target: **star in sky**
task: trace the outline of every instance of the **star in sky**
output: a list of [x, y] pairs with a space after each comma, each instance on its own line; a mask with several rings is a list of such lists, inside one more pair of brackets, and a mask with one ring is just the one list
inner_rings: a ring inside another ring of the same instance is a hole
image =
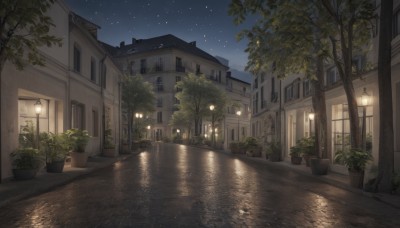
[[247, 44], [246, 40], [239, 42], [236, 41], [236, 35], [241, 29], [250, 27], [253, 20], [242, 26], [238, 26], [234, 25], [232, 17], [228, 15], [229, 0], [136, 0], [132, 1], [124, 0], [115, 0], [111, 1], [105, 0], [65, 0], [67, 4], [74, 12], [100, 26], [99, 37], [100, 40], [110, 44], [116, 46], [122, 41], [128, 43], [134, 37], [138, 39], [144, 39], [168, 34], [172, 34], [188, 42], [197, 41], [197, 46], [212, 55], [216, 55], [229, 59], [231, 68], [239, 70], [243, 70], [247, 62], [247, 55], [244, 51]]

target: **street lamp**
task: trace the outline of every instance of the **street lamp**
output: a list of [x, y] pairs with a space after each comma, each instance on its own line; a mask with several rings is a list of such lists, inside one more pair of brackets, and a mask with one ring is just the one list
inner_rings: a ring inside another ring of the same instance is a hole
[[215, 106], [214, 105], [210, 105], [209, 108], [211, 112], [212, 116], [211, 114], [212, 119], [211, 122], [212, 122], [211, 131], [211, 138], [213, 147], [215, 147], [215, 138], [214, 125], [215, 119], [214, 121], [215, 116], [214, 118], [214, 112], [213, 112], [215, 108]]
[[36, 104], [35, 102], [34, 107], [36, 115], [36, 144], [38, 150], [39, 148], [39, 116], [41, 113], [42, 109], [42, 105], [39, 98], [38, 100], [37, 98]]
[[315, 117], [315, 113], [313, 113], [312, 109], [311, 111], [308, 115], [309, 121], [309, 135], [311, 138], [312, 134], [312, 121], [313, 121]]
[[241, 114], [242, 114], [240, 110], [239, 109], [236, 113], [236, 114], [238, 117], [238, 143], [240, 138], [239, 137], [239, 130], [240, 132], [239, 123]]
[[149, 125], [145, 128], [147, 129], [146, 134], [146, 139], [148, 139], [148, 134], [151, 128], [151, 126]]
[[363, 151], [366, 151], [366, 110], [367, 106], [371, 103], [371, 98], [369, 94], [367, 92], [365, 87], [364, 90], [361, 96], [361, 104], [363, 108], [362, 125], [362, 137]]

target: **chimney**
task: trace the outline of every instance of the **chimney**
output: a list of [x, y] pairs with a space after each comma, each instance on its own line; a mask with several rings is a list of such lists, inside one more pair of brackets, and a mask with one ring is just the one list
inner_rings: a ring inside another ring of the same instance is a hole
[[189, 43], [195, 47], [196, 47], [196, 41], [193, 41]]
[[132, 38], [132, 44], [135, 44], [136, 42], [136, 38]]
[[121, 42], [120, 43], [120, 48], [125, 47], [125, 42], [123, 41]]

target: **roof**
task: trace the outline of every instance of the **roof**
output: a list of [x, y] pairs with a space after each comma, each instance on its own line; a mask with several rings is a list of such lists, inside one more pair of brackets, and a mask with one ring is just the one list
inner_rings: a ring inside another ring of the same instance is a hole
[[174, 48], [178, 49], [185, 52], [195, 55], [218, 64], [223, 65], [218, 59], [197, 47], [195, 42], [191, 42], [189, 43], [173, 35], [170, 34], [161, 36], [147, 39], [141, 39], [137, 40], [132, 38], [132, 44], [124, 45], [123, 41], [119, 47], [114, 47], [105, 43], [102, 43], [109, 53], [115, 57], [117, 57], [147, 52], [155, 50]]
[[228, 74], [227, 77], [228, 78], [232, 80], [234, 80], [240, 82], [244, 84], [250, 85], [252, 83], [247, 82], [236, 77]]

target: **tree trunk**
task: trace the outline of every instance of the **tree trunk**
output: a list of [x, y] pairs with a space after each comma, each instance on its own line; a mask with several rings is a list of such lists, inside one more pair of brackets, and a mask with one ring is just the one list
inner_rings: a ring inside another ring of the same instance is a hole
[[327, 124], [326, 109], [325, 94], [323, 89], [324, 83], [323, 60], [320, 56], [316, 60], [317, 62], [316, 67], [317, 65], [316, 76], [317, 80], [312, 80], [313, 87], [314, 91], [312, 99], [314, 111], [318, 114], [315, 117], [315, 154], [322, 158], [327, 158]]
[[199, 136], [200, 135], [199, 128], [200, 118], [199, 117], [195, 117], [194, 121], [195, 129], [195, 133], [194, 131], [195, 135], [195, 136]]
[[132, 149], [132, 137], [133, 121], [133, 113], [132, 111], [128, 111], [128, 140], [129, 148]]
[[343, 80], [343, 86], [345, 91], [348, 104], [349, 121], [350, 127], [350, 131], [351, 147], [360, 149], [362, 148], [361, 141], [361, 136], [358, 111], [358, 107], [356, 98], [352, 81], [351, 77], [348, 77], [347, 80]]
[[2, 183], [2, 152], [3, 154], [2, 147], [2, 131], [1, 133], [2, 127], [2, 92], [2, 73], [5, 63], [5, 59], [1, 58], [0, 61], [0, 183]]
[[393, 112], [391, 76], [391, 51], [392, 29], [393, 0], [386, 0], [381, 2], [379, 43], [378, 70], [379, 104], [380, 121], [379, 150], [378, 175], [374, 184], [375, 190], [383, 192], [392, 192], [392, 177], [394, 169], [394, 147], [393, 124]]

